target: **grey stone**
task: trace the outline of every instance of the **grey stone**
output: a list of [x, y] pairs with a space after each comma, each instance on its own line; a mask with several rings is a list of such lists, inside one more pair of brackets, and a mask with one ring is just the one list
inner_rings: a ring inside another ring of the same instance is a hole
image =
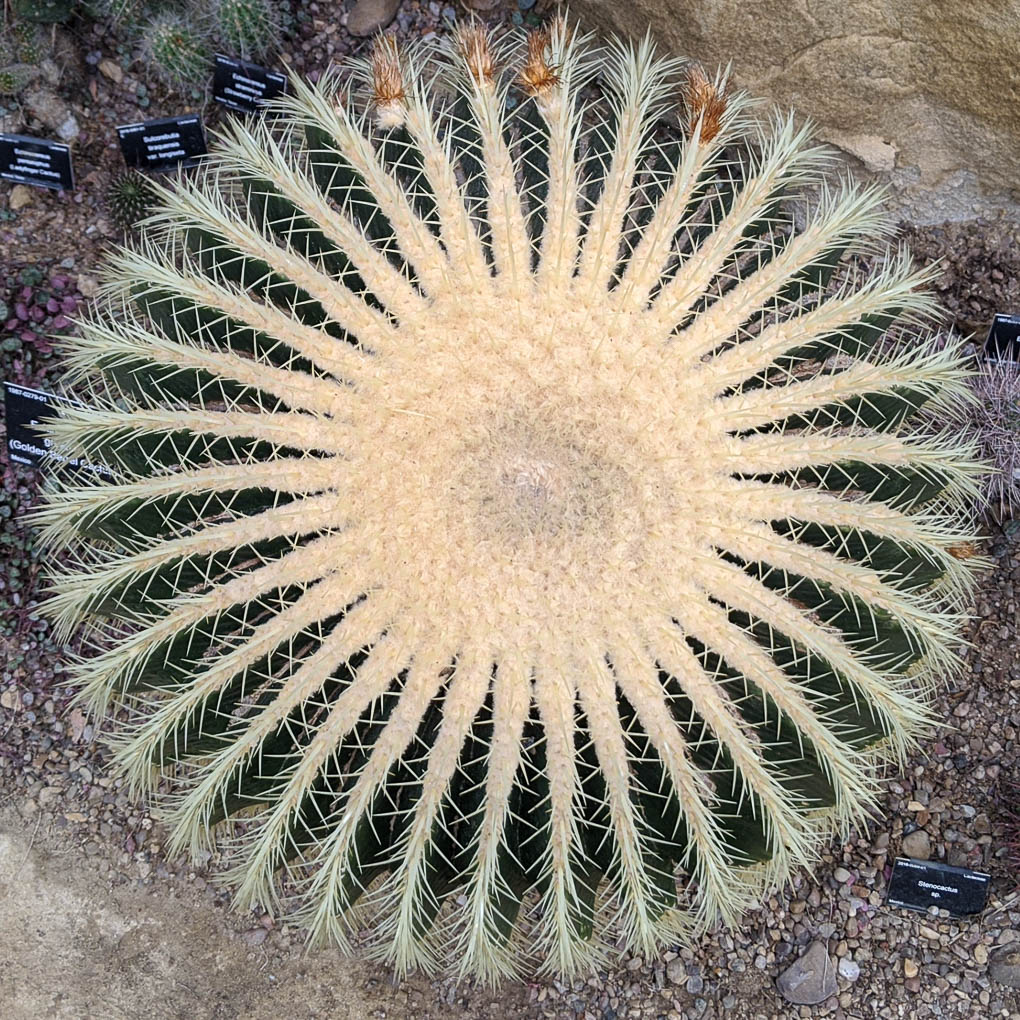
[[822, 941], [815, 941], [804, 954], [781, 974], [777, 980], [776, 985], [779, 992], [788, 1002], [800, 1005], [814, 1005], [822, 1002], [838, 992], [835, 971], [825, 945]]
[[15, 134], [20, 133], [23, 125], [23, 118], [20, 109], [15, 109], [0, 113], [0, 134]]
[[48, 87], [39, 87], [27, 91], [24, 95], [24, 105], [30, 115], [55, 132], [62, 142], [68, 143], [74, 140], [80, 132], [80, 127], [69, 105]]
[[674, 984], [678, 984], [685, 983], [687, 979], [687, 972], [683, 959], [676, 957], [668, 963], [666, 969], [666, 974], [670, 982]]
[[348, 16], [347, 31], [352, 35], [359, 37], [367, 37], [386, 27], [394, 18], [400, 5], [400, 0], [358, 0]]
[[988, 973], [996, 982], [1015, 988], [1020, 988], [1020, 948], [1012, 944], [999, 948], [990, 955], [988, 967]]
[[931, 855], [931, 846], [929, 834], [924, 829], [919, 829], [902, 838], [901, 851], [904, 856], [920, 860], [929, 860]]

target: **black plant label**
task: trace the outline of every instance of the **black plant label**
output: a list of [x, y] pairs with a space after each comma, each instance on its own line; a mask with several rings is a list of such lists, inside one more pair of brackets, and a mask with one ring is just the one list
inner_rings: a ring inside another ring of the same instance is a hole
[[254, 113], [268, 101], [282, 94], [286, 90], [287, 79], [285, 75], [248, 62], [218, 54], [215, 59], [213, 86], [213, 98], [222, 105], [239, 112]]
[[208, 151], [200, 115], [188, 114], [174, 117], [118, 126], [117, 131], [125, 163], [129, 166], [143, 170], [164, 171], [195, 166]]
[[991, 357], [1006, 361], [1020, 362], [1020, 315], [997, 314], [993, 319], [985, 345], [985, 351]]
[[4, 133], [0, 138], [0, 178], [18, 183], [58, 190], [73, 190], [74, 182], [70, 148], [66, 145], [32, 137]]
[[944, 909], [956, 917], [980, 913], [985, 907], [990, 879], [988, 874], [934, 862], [898, 858], [895, 862], [888, 890], [887, 898], [890, 905], [924, 912], [933, 907]]
[[51, 441], [42, 434], [39, 427], [44, 420], [58, 416], [61, 406], [84, 406], [75, 401], [39, 390], [4, 382], [4, 400], [8, 455], [12, 462], [34, 467], [47, 466], [64, 467], [111, 479], [114, 474], [106, 464], [88, 462], [81, 458], [67, 458], [55, 452]]

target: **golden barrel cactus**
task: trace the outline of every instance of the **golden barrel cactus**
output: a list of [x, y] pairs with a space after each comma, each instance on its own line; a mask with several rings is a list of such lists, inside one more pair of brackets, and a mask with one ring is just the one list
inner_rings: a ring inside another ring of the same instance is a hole
[[[114, 758], [134, 792], [158, 799], [178, 851], [201, 851], [220, 834], [238, 904], [292, 904], [313, 938], [366, 946], [399, 970], [448, 968], [489, 980], [529, 972], [579, 973], [616, 945], [644, 954], [742, 910], [875, 804], [877, 764], [907, 748], [927, 722], [924, 691], [950, 667], [972, 568], [955, 554], [977, 469], [967, 442], [939, 431], [940, 414], [965, 399], [966, 375], [953, 348], [886, 342], [890, 324], [920, 322], [931, 306], [904, 252], [890, 253], [875, 190], [823, 185], [796, 224], [782, 200], [820, 182], [826, 157], [788, 117], [756, 120], [746, 99], [644, 43], [597, 50], [560, 20], [525, 40], [462, 29], [451, 47], [403, 51], [383, 39], [355, 82], [295, 83], [273, 118], [231, 126], [205, 170], [165, 191], [143, 241], [113, 257], [105, 302], [68, 350], [68, 381], [87, 402], [50, 426], [58, 447], [108, 463], [114, 482], [59, 481], [39, 517], [44, 541], [63, 552], [49, 609], [62, 635], [81, 633], [80, 701], [109, 722]], [[859, 255], [879, 253], [869, 276]]]

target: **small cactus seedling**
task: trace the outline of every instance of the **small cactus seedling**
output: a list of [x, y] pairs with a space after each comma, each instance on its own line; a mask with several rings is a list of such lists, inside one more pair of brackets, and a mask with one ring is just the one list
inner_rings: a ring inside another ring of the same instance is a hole
[[143, 30], [143, 44], [145, 52], [156, 73], [170, 83], [179, 86], [194, 86], [203, 84], [209, 73], [210, 65], [209, 46], [205, 35], [194, 26], [193, 19], [180, 12], [168, 10], [157, 14]]
[[10, 65], [0, 68], [0, 96], [17, 96], [35, 76], [32, 68], [27, 65]]
[[36, 25], [25, 22], [19, 22], [4, 30], [0, 35], [0, 96], [11, 96], [19, 94], [32, 80], [40, 75], [41, 71], [39, 65], [45, 52], [45, 44], [42, 33]]
[[45, 57], [49, 48], [43, 33], [37, 26], [26, 22], [22, 22], [12, 26], [10, 30], [10, 37], [15, 57], [17, 62], [30, 65], [38, 65]]
[[[905, 252], [888, 251], [878, 192], [846, 183], [822, 188], [799, 228], [783, 214], [782, 195], [820, 181], [827, 156], [790, 117], [755, 120], [745, 99], [643, 43], [596, 51], [560, 19], [548, 33], [494, 40], [478, 28], [461, 29], [453, 47], [400, 51], [386, 39], [361, 71], [373, 91], [367, 112], [338, 76], [294, 84], [272, 119], [232, 124], [213, 163], [167, 190], [142, 242], [114, 257], [103, 310], [68, 344], [68, 378], [84, 401], [46, 427], [62, 453], [106, 460], [115, 483], [56, 482], [39, 517], [43, 544], [62, 549], [48, 610], [60, 639], [83, 627], [79, 702], [111, 720], [114, 760], [134, 793], [176, 789], [162, 801], [173, 850], [205, 851], [226, 818], [244, 816], [223, 847], [240, 905], [277, 904], [283, 875], [298, 895], [297, 919], [319, 940], [367, 944], [399, 970], [448, 968], [489, 980], [537, 970], [576, 975], [619, 947], [644, 956], [742, 910], [815, 856], [821, 840], [867, 817], [876, 804], [878, 764], [901, 756], [931, 722], [924, 692], [953, 666], [974, 564], [953, 554], [972, 535], [962, 509], [977, 491], [975, 451], [965, 437], [929, 426], [970, 392], [958, 350], [916, 344], [894, 355], [879, 343], [891, 322], [919, 322], [933, 305]], [[874, 276], [861, 281], [842, 257], [880, 250]]]
[[117, 225], [128, 231], [150, 214], [156, 197], [148, 179], [137, 170], [129, 169], [122, 172], [112, 179], [106, 191], [106, 204]]
[[276, 4], [271, 0], [215, 0], [212, 8], [216, 35], [221, 45], [230, 53], [245, 59], [253, 59], [262, 56], [276, 44], [279, 30]]

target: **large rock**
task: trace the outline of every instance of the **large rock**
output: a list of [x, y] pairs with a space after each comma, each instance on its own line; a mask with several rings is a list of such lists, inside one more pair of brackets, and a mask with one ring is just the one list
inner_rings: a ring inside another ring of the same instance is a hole
[[836, 994], [838, 988], [834, 968], [824, 942], [816, 940], [806, 952], [777, 978], [776, 985], [779, 992], [789, 1003], [804, 1005], [815, 1005]]
[[61, 142], [69, 143], [75, 140], [80, 132], [80, 128], [70, 105], [49, 87], [41, 86], [24, 92], [24, 105], [29, 114], [37, 119], [48, 129], [56, 134]]
[[570, 11], [590, 25], [637, 37], [649, 29], [672, 52], [698, 59], [710, 68], [731, 63], [735, 82], [746, 90], [814, 120], [820, 138], [841, 148], [861, 168], [894, 185], [894, 197], [904, 214], [921, 223], [1020, 209], [1020, 31], [1020, 0], [846, 0], [842, 3], [810, 3], [805, 0], [630, 0], [572, 0]]
[[366, 37], [374, 34], [387, 26], [395, 17], [400, 5], [400, 0], [358, 0], [350, 12], [346, 26], [349, 33], [357, 37]]
[[1020, 949], [1012, 945], [1008, 945], [995, 951], [989, 963], [988, 971], [992, 978], [1000, 983], [1016, 988], [1020, 988]]

